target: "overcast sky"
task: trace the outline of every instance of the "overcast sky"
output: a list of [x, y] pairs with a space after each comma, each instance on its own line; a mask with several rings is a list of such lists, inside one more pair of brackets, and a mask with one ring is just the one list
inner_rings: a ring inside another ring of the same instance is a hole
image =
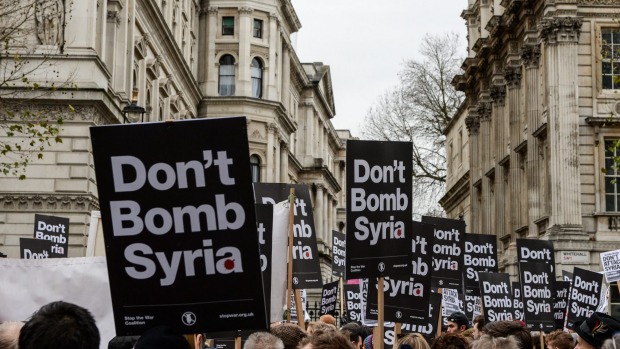
[[336, 109], [336, 116], [332, 121], [336, 129], [350, 129], [354, 136], [359, 136], [359, 125], [363, 120], [367, 111], [379, 95], [398, 84], [398, 74], [406, 60], [419, 57], [418, 50], [424, 34], [440, 34], [448, 32], [458, 33], [462, 41], [464, 57], [466, 53], [466, 32], [465, 21], [459, 16], [467, 6], [467, 0], [389, 0], [385, 1], [367, 0], [291, 0], [303, 28], [296, 34], [296, 52], [301, 62], [322, 62], [330, 66]]

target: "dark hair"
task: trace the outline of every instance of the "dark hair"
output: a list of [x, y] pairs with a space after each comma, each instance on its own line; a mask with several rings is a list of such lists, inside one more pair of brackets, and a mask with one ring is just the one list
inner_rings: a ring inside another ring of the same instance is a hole
[[[115, 336], [115, 337], [111, 339], [108, 343], [108, 349], [132, 349], [139, 338], [139, 336]], [[198, 349], [200, 348], [195, 348]]]
[[507, 337], [511, 335], [514, 336], [518, 343], [520, 349], [529, 349], [533, 348], [533, 343], [531, 335], [529, 331], [523, 326], [519, 322], [511, 320], [504, 320], [502, 321], [498, 321], [487, 323], [484, 327], [484, 332], [492, 337]]
[[99, 349], [100, 339], [100, 335], [94, 319], [91, 313], [86, 309], [74, 304], [61, 301], [57, 301], [45, 305], [35, 312], [29, 320], [25, 323], [20, 332], [19, 339], [19, 349]]
[[339, 332], [335, 331], [317, 331], [313, 333], [313, 335], [305, 338], [300, 342], [299, 348], [302, 348], [308, 344], [311, 344], [313, 349], [354, 349], [353, 345], [345, 335]]
[[361, 338], [362, 342], [365, 338], [363, 335], [362, 330], [362, 326], [356, 323], [347, 323], [341, 327], [340, 332], [348, 336], [351, 342], [356, 342], [356, 343], [360, 341]]
[[439, 336], [434, 339], [430, 348], [433, 349], [470, 349], [470, 344], [464, 336], [458, 333], [445, 333]]
[[482, 331], [485, 324], [484, 316], [483, 315], [479, 315], [474, 318], [473, 323], [474, 327], [476, 324], [477, 326], [478, 331]]

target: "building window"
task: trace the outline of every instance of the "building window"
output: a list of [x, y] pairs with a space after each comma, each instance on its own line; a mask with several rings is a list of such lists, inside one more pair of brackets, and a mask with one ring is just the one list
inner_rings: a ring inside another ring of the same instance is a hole
[[234, 17], [223, 17], [222, 20], [222, 35], [234, 35]]
[[256, 98], [262, 98], [262, 81], [263, 67], [260, 60], [255, 57], [252, 61], [251, 67], [252, 89], [252, 96]]
[[250, 157], [251, 177], [253, 183], [257, 183], [260, 182], [260, 158], [256, 155], [251, 155]]
[[225, 55], [220, 58], [219, 63], [219, 81], [218, 92], [220, 96], [230, 96], [234, 95], [235, 91], [235, 71], [234, 58], [230, 55]]
[[617, 161], [620, 161], [620, 140], [605, 140], [605, 210], [608, 212], [616, 212], [620, 211], [620, 169]]
[[253, 32], [253, 37], [258, 38], [262, 38], [263, 36], [263, 22], [262, 20], [254, 19]]
[[604, 28], [602, 30], [602, 48], [601, 52], [602, 56], [602, 89], [620, 89], [620, 29]]

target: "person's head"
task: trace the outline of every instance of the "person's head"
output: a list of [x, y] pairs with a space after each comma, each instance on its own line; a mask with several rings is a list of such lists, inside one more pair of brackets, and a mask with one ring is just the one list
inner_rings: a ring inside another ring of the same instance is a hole
[[620, 348], [620, 335], [616, 335], [611, 338], [606, 340], [605, 341], [602, 346], [601, 349], [613, 349]]
[[323, 322], [318, 321], [320, 322], [315, 322], [313, 327], [311, 331], [307, 331], [309, 336], [310, 335], [315, 331], [324, 331], [322, 332], [329, 331], [337, 331], [338, 329], [333, 325]]
[[518, 349], [518, 344], [514, 336], [502, 337], [492, 337], [488, 335], [482, 335], [478, 340], [474, 341], [472, 349]]
[[501, 321], [496, 321], [486, 324], [483, 328], [484, 333], [494, 338], [513, 336], [517, 342], [519, 349], [529, 349], [533, 348], [533, 341], [530, 333], [520, 322], [511, 320], [503, 320]]
[[312, 336], [309, 336], [303, 339], [300, 345], [300, 349], [352, 349], [354, 348], [349, 339], [343, 334], [337, 331], [315, 331]]
[[307, 333], [301, 329], [298, 325], [289, 323], [285, 323], [272, 326], [269, 332], [282, 340], [285, 349], [296, 349], [299, 344], [303, 338], [307, 337]]
[[19, 334], [22, 327], [24, 323], [19, 321], [8, 321], [0, 324], [0, 349], [18, 349], [18, 344]]
[[611, 338], [615, 332], [620, 331], [620, 321], [606, 314], [595, 312], [589, 318], [582, 322], [575, 322], [574, 330], [578, 335], [576, 349], [584, 349], [601, 348], [604, 341]]
[[319, 321], [325, 323], [330, 324], [336, 326], [336, 318], [333, 316], [329, 314], [325, 314], [325, 315], [320, 316]]
[[576, 343], [571, 335], [567, 333], [565, 333], [561, 330], [555, 330], [545, 336], [545, 340], [547, 349], [573, 349]]
[[185, 336], [179, 333], [170, 327], [169, 326], [159, 325], [161, 326], [156, 326], [145, 331], [139, 338], [134, 347], [134, 349], [190, 349], [190, 345]]
[[405, 348], [409, 347], [412, 349], [431, 349], [425, 338], [419, 333], [409, 333], [399, 338], [394, 344], [393, 349], [401, 349], [402, 345]]
[[485, 323], [484, 317], [483, 315], [479, 315], [474, 318], [473, 323], [473, 331], [472, 336], [474, 340], [478, 339], [482, 336]]
[[444, 333], [434, 339], [430, 348], [433, 349], [469, 349], [470, 345], [465, 337], [458, 333]]
[[270, 333], [266, 332], [255, 332], [250, 335], [245, 342], [242, 349], [284, 349], [284, 345], [282, 340]]
[[352, 344], [355, 349], [361, 349], [363, 345], [362, 326], [356, 323], [348, 323], [341, 327], [340, 331], [349, 338]]
[[469, 323], [467, 318], [465, 314], [461, 312], [453, 312], [447, 319], [448, 324], [447, 327], [447, 333], [459, 333], [464, 331], [469, 327]]
[[[111, 339], [108, 343], [108, 349], [132, 349], [139, 338], [139, 336], [115, 336], [115, 337]], [[195, 348], [198, 349], [200, 348]]]
[[54, 349], [58, 348], [69, 349], [99, 349], [100, 339], [100, 335], [94, 319], [91, 313], [86, 309], [74, 304], [61, 301], [57, 301], [45, 305], [35, 312], [29, 320], [25, 323], [20, 332], [18, 345], [20, 349]]

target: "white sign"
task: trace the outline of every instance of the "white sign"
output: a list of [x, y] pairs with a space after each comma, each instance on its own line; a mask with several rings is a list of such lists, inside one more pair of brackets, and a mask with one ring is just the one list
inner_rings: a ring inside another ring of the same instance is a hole
[[620, 250], [616, 250], [614, 251], [605, 252], [600, 254], [601, 259], [601, 263], [606, 279], [609, 283], [620, 280]]
[[561, 251], [561, 264], [590, 264], [590, 251]]

